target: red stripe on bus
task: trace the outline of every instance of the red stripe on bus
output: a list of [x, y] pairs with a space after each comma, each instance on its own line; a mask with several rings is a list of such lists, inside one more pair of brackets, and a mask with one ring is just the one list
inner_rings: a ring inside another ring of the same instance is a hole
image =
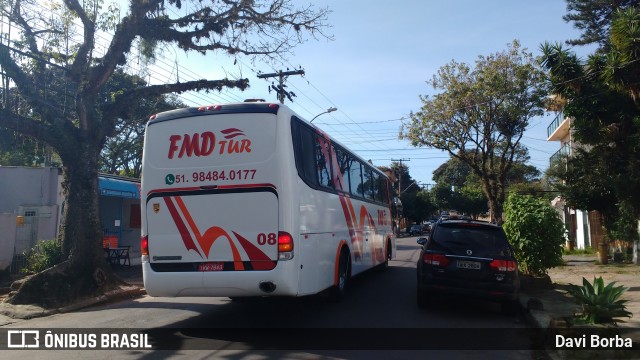
[[237, 270], [244, 270], [244, 264], [242, 264], [242, 259], [236, 247], [231, 238], [224, 229], [216, 226], [211, 227], [201, 235], [199, 230], [181, 197], [175, 197], [176, 201], [183, 214], [196, 237], [197, 240], [205, 254], [206, 258], [209, 258], [209, 253], [213, 244], [219, 237], [223, 236], [227, 238], [232, 251], [234, 262], [234, 268]]
[[185, 224], [184, 223], [170, 197], [164, 197], [164, 200], [178, 230], [185, 245], [188, 250], [195, 250], [200, 256], [204, 258], [196, 246]]
[[236, 237], [247, 254], [252, 262], [255, 261], [273, 261], [267, 255], [252, 243], [237, 233], [233, 231], [233, 233]]
[[345, 246], [349, 247], [348, 246], [345, 240], [340, 240], [337, 250], [334, 265], [335, 263], [334, 274], [334, 286], [338, 284], [338, 280], [339, 274], [338, 276], [339, 268], [339, 263], [341, 251], [344, 245]]

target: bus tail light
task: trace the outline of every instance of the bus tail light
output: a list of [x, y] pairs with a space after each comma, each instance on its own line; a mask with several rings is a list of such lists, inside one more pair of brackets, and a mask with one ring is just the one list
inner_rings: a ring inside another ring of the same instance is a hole
[[278, 232], [278, 260], [289, 260], [293, 258], [293, 252], [294, 246], [293, 239], [291, 235], [285, 232]]
[[141, 237], [141, 254], [144, 255], [149, 255], [148, 246], [148, 235], [145, 235]]

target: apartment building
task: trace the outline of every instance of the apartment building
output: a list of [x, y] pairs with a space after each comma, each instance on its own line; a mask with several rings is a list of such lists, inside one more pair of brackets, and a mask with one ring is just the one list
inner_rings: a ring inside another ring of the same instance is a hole
[[[575, 247], [581, 249], [588, 247], [597, 249], [599, 244], [602, 240], [603, 234], [599, 213], [596, 211], [589, 211], [570, 208], [562, 197], [559, 196], [552, 200], [552, 204], [560, 214], [568, 230], [569, 241], [574, 241]], [[560, 111], [547, 128], [547, 141], [555, 141], [560, 143], [560, 149], [550, 157], [550, 165], [565, 162], [567, 158], [573, 156], [573, 151], [578, 145], [572, 140], [571, 118], [564, 116], [564, 112]]]

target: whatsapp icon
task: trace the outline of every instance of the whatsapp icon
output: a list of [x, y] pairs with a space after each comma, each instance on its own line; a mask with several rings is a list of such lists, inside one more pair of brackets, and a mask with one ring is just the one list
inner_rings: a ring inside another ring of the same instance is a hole
[[165, 178], [165, 182], [167, 185], [171, 185], [174, 184], [175, 180], [175, 176], [172, 174], [167, 174]]

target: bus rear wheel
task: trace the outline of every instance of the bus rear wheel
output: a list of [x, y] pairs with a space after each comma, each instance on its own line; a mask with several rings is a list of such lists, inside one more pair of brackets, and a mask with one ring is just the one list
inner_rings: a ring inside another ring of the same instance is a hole
[[387, 240], [386, 249], [385, 260], [381, 265], [380, 263], [379, 269], [383, 271], [387, 270], [389, 267], [389, 261], [390, 261], [392, 257], [392, 253], [391, 244], [389, 240]]
[[340, 256], [338, 268], [338, 280], [336, 285], [332, 288], [331, 293], [331, 298], [335, 301], [341, 301], [345, 298], [348, 286], [350, 270], [350, 265], [349, 256], [347, 252], [343, 251]]

